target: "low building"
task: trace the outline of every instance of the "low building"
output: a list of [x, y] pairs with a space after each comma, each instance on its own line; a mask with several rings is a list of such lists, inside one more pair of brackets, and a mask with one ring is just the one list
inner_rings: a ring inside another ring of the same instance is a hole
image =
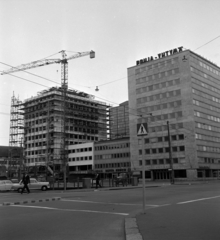
[[102, 141], [96, 142], [94, 146], [95, 147], [94, 158], [94, 164], [95, 162], [94, 169], [95, 171], [100, 173], [102, 177], [107, 178], [122, 172], [130, 172], [131, 167], [130, 156], [130, 142], [129, 137], [125, 138], [120, 138], [112, 140]]
[[90, 171], [94, 169], [94, 142], [90, 142], [86, 143], [78, 144], [74, 145], [70, 145], [68, 148], [68, 160], [69, 172], [73, 172], [71, 173], [78, 172], [86, 172]]

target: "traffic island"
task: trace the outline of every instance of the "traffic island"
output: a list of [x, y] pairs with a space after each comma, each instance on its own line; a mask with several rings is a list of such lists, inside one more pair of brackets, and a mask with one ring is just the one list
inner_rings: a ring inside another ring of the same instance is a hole
[[50, 201], [54, 201], [61, 200], [61, 197], [54, 197], [52, 198], [39, 199], [33, 200], [34, 199], [30, 200], [21, 201], [11, 202], [3, 202], [2, 206], [3, 204], [3, 206], [16, 205], [20, 205], [32, 203], [45, 202]]

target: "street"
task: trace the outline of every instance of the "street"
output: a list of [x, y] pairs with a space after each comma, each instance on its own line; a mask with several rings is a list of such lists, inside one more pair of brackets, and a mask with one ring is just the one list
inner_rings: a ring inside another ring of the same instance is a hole
[[125, 218], [131, 218], [136, 216], [139, 230], [145, 240], [188, 239], [198, 240], [209, 239], [215, 240], [219, 239], [220, 231], [218, 226], [220, 219], [220, 185], [217, 181], [212, 183], [207, 183], [188, 185], [177, 185], [159, 184], [158, 187], [147, 184], [146, 189], [146, 214], [143, 213], [142, 198], [142, 188], [138, 188], [128, 189], [124, 188], [116, 190], [99, 189], [101, 191], [94, 191], [94, 189], [78, 191], [52, 191], [44, 192], [38, 191], [21, 195], [15, 192], [5, 193], [0, 193], [0, 204], [6, 201], [15, 201], [27, 199], [37, 199], [51, 197], [61, 197], [61, 200], [44, 202], [32, 203], [21, 205], [0, 206], [0, 212], [1, 216], [0, 225], [1, 239], [5, 240], [48, 239], [59, 239], [70, 240], [68, 239], [91, 240], [96, 239], [101, 240], [105, 239], [110, 240], [125, 240], [124, 221]]

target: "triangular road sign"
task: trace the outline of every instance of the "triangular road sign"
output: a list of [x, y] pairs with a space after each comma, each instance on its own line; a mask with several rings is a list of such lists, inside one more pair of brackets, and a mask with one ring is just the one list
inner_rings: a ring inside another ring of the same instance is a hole
[[143, 123], [141, 124], [137, 124], [137, 136], [148, 135], [148, 128], [147, 123]]

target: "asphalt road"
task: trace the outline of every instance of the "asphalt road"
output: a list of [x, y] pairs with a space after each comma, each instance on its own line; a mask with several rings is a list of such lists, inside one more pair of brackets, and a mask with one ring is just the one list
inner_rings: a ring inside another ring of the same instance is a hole
[[192, 240], [204, 240], [202, 239], [216, 240], [220, 238], [220, 230], [219, 226], [220, 218], [220, 183], [216, 183], [189, 185], [166, 185], [159, 187], [146, 188], [146, 210], [144, 215], [142, 204], [142, 188], [104, 191], [69, 191], [64, 193], [59, 191], [41, 192], [35, 192], [28, 195], [19, 195], [16, 193], [0, 193], [0, 204], [4, 201], [23, 199], [30, 199], [48, 197], [62, 197], [62, 201], [56, 201], [10, 206], [0, 206], [0, 240], [29, 240], [60, 239], [67, 240], [71, 239], [84, 240], [125, 240], [124, 223], [124, 219], [128, 217], [132, 217], [136, 216], [138, 225], [144, 240]]

